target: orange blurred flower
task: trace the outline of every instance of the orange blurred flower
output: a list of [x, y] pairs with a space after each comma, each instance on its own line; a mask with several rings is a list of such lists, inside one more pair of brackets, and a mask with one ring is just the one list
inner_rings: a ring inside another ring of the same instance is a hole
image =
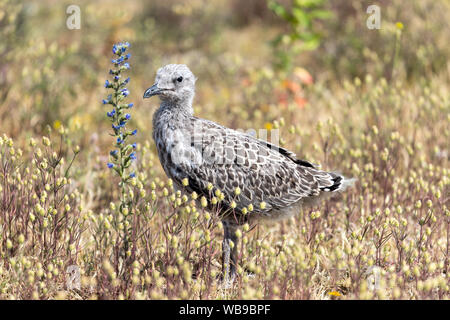
[[309, 72], [305, 69], [304, 68], [296, 67], [294, 70], [294, 74], [298, 77], [301, 82], [308, 85], [313, 83], [313, 78]]
[[307, 102], [307, 100], [300, 96], [296, 96], [294, 99], [299, 108], [301, 108], [305, 107], [305, 106]]
[[289, 90], [293, 93], [297, 93], [301, 91], [301, 88], [299, 84], [293, 81], [289, 80], [284, 80], [282, 84], [283, 87]]

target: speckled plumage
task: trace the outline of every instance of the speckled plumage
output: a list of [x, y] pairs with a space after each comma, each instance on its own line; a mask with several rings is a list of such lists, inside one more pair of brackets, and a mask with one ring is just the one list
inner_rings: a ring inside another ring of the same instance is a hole
[[[201, 196], [204, 195], [208, 197], [211, 193], [206, 186], [210, 183], [225, 195], [223, 206], [224, 211], [233, 200], [236, 204], [235, 213], [239, 214], [241, 210], [253, 203], [254, 209], [248, 216], [255, 219], [276, 219], [291, 215], [305, 201], [319, 197], [328, 190], [338, 190], [343, 178], [337, 175], [318, 170], [308, 162], [296, 159], [295, 154], [243, 133], [222, 126], [211, 121], [198, 118], [183, 112], [175, 112], [169, 107], [162, 106], [155, 114], [153, 123], [154, 127], [153, 135], [161, 163], [166, 173], [177, 185], [190, 193], [194, 191]], [[182, 186], [183, 178], [188, 178], [189, 186]], [[261, 210], [259, 203], [266, 202], [265, 208]], [[241, 191], [239, 195], [235, 195], [235, 191], [238, 186]]]
[[[301, 206], [330, 193], [344, 189], [351, 181], [338, 174], [322, 171], [307, 161], [297, 159], [294, 153], [244, 133], [225, 127], [214, 122], [193, 116], [192, 103], [195, 91], [195, 77], [185, 65], [168, 65], [158, 70], [155, 85], [146, 91], [144, 98], [158, 94], [161, 99], [160, 108], [155, 112], [153, 120], [153, 135], [161, 163], [166, 173], [175, 183], [177, 187], [190, 193], [194, 191], [200, 196], [206, 196], [209, 200], [213, 193], [208, 188], [209, 183], [221, 191], [225, 197], [221, 205], [224, 220], [229, 228], [249, 220], [276, 219], [288, 217], [298, 212]], [[247, 207], [253, 203], [254, 210], [245, 216], [241, 214], [242, 209]], [[183, 186], [182, 180], [188, 178], [188, 186]], [[237, 206], [233, 210], [230, 206], [233, 200]], [[239, 186], [241, 193], [236, 196], [235, 191]], [[261, 202], [265, 202], [265, 208], [259, 207]]]

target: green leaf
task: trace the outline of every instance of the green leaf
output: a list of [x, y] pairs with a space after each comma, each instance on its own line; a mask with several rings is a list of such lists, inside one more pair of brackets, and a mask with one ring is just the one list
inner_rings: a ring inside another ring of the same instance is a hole
[[307, 13], [298, 8], [293, 8], [292, 13], [295, 18], [296, 22], [302, 26], [302, 27], [306, 27], [310, 25], [310, 19], [307, 14]]
[[286, 10], [283, 6], [278, 3], [274, 1], [270, 1], [268, 5], [269, 9], [270, 9], [277, 15], [286, 20], [288, 19], [288, 14]]
[[294, 2], [294, 6], [308, 8], [312, 8], [320, 6], [326, 1], [324, 0], [295, 0]]
[[318, 37], [314, 37], [309, 40], [308, 40], [303, 43], [302, 42], [301, 49], [303, 50], [305, 50], [309, 51], [314, 50], [320, 45], [320, 37], [316, 36]]
[[317, 9], [310, 12], [310, 17], [314, 19], [315, 18], [325, 20], [331, 18], [333, 15], [331, 11]]

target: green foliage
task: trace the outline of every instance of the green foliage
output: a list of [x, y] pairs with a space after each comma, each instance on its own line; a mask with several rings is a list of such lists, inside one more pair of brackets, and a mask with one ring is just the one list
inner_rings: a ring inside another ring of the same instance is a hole
[[272, 45], [275, 47], [276, 57], [277, 58], [275, 63], [277, 67], [287, 71], [292, 65], [293, 57], [304, 51], [308, 51], [315, 50], [320, 44], [322, 36], [317, 27], [318, 21], [329, 19], [333, 13], [325, 9], [326, 0], [293, 0], [290, 9], [275, 1], [270, 0], [267, 5], [274, 13], [286, 22], [289, 27], [287, 32], [280, 34], [277, 38], [272, 41]]

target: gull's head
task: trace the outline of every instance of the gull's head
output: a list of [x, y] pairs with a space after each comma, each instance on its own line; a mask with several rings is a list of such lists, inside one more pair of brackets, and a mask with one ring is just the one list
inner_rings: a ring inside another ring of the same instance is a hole
[[149, 98], [153, 96], [158, 95], [162, 101], [185, 104], [191, 104], [195, 93], [195, 84], [196, 78], [186, 65], [182, 64], [170, 64], [160, 68], [157, 72], [154, 84], [144, 92], [143, 98]]

